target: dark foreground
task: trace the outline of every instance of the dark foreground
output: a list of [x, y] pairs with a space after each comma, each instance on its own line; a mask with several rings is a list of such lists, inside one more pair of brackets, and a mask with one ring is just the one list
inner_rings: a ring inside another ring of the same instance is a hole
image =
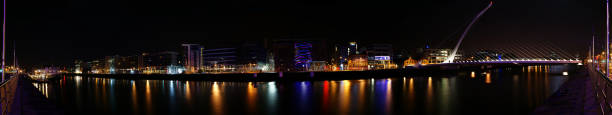
[[592, 79], [598, 79], [601, 74], [593, 72], [589, 72], [586, 68], [581, 68], [581, 70], [576, 73], [577, 75], [570, 77], [568, 81], [548, 99], [543, 105], [538, 107], [533, 114], [536, 115], [601, 115], [602, 113], [598, 103], [596, 99], [596, 94], [593, 83], [594, 83]]
[[189, 81], [175, 80], [155, 80], [103, 78], [80, 76], [62, 76], [47, 83], [33, 83], [50, 102], [54, 103], [68, 114], [157, 114], [161, 115], [170, 114], [245, 114], [249, 113], [270, 114], [530, 114], [539, 106], [544, 104], [548, 98], [568, 80], [569, 76], [562, 76], [560, 72], [569, 71], [571, 76], [580, 75], [561, 65], [557, 66], [531, 66], [475, 71], [469, 71], [459, 72], [454, 75], [424, 76], [420, 75], [390, 76], [383, 78], [344, 80], [301, 81], [238, 82]]

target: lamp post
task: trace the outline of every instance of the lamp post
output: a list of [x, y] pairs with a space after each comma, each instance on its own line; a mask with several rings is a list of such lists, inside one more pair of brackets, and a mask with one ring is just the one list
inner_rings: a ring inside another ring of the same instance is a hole
[[606, 64], [605, 62], [606, 66], [606, 69], [605, 74], [606, 72], [606, 77], [610, 78], [609, 77], [609, 58], [610, 54], [609, 49], [610, 44], [609, 43], [610, 38], [609, 34], [610, 36], [609, 27], [609, 0], [606, 0]]
[[5, 80], [5, 37], [6, 31], [5, 27], [6, 23], [6, 0], [3, 0], [3, 30], [2, 28], [3, 32], [3, 36], [2, 40], [3, 38], [2, 44], [3, 42], [2, 55], [2, 63], [1, 70], [2, 68], [2, 73], [1, 78], [2, 76], [2, 81], [0, 81], [0, 82], [4, 82]]

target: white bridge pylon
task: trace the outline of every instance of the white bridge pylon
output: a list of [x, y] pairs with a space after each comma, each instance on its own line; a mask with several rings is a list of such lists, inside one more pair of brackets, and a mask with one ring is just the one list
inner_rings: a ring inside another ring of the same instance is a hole
[[462, 42], [462, 41], [472, 26], [480, 17], [481, 16], [493, 5], [493, 4], [492, 0], [487, 7], [478, 13], [477, 17], [476, 15], [475, 17], [466, 28], [462, 34], [458, 42], [451, 53], [448, 57], [443, 63], [453, 63], [454, 61], [455, 56], [459, 47]]

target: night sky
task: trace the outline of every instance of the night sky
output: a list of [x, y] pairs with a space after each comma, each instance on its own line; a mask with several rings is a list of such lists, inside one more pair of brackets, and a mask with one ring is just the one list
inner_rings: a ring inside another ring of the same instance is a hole
[[[7, 0], [7, 43], [16, 41], [20, 65], [71, 65], [74, 59], [88, 59], [111, 55], [132, 55], [140, 52], [179, 51], [181, 43], [200, 43], [206, 45], [219, 44], [225, 42], [250, 41], [263, 41], [263, 39], [307, 38], [337, 40], [357, 40], [365, 42], [393, 43], [395, 49], [423, 47], [427, 42], [433, 46], [446, 47], [455, 42], [462, 30], [471, 19], [488, 4], [490, 0], [428, 0], [424, 1], [408, 0], [401, 1], [343, 0], [330, 1], [322, 0]], [[474, 26], [464, 41], [462, 48], [469, 49], [490, 47], [508, 40], [539, 41], [552, 42], [574, 54], [587, 51], [594, 29], [598, 36], [603, 36], [605, 13], [603, 1], [599, 0], [495, 0], [493, 6]], [[12, 52], [8, 51], [8, 58], [12, 61]], [[13, 45], [8, 45], [10, 51]]]

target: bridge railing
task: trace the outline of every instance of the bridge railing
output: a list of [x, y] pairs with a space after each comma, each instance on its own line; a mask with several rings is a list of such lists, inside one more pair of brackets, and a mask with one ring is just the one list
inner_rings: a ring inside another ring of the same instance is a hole
[[7, 115], [11, 110], [11, 105], [13, 104], [15, 95], [15, 91], [16, 91], [19, 78], [20, 77], [11, 77], [11, 78], [2, 84], [0, 86], [0, 108], [2, 115]]
[[592, 77], [593, 89], [596, 94], [596, 100], [599, 104], [600, 109], [602, 113], [606, 115], [611, 114], [612, 114], [612, 97], [609, 96], [612, 96], [612, 80], [604, 75], [606, 74], [601, 72], [602, 71], [595, 70], [594, 66], [593, 68], [592, 66], [590, 73], [593, 75], [589, 75]]

